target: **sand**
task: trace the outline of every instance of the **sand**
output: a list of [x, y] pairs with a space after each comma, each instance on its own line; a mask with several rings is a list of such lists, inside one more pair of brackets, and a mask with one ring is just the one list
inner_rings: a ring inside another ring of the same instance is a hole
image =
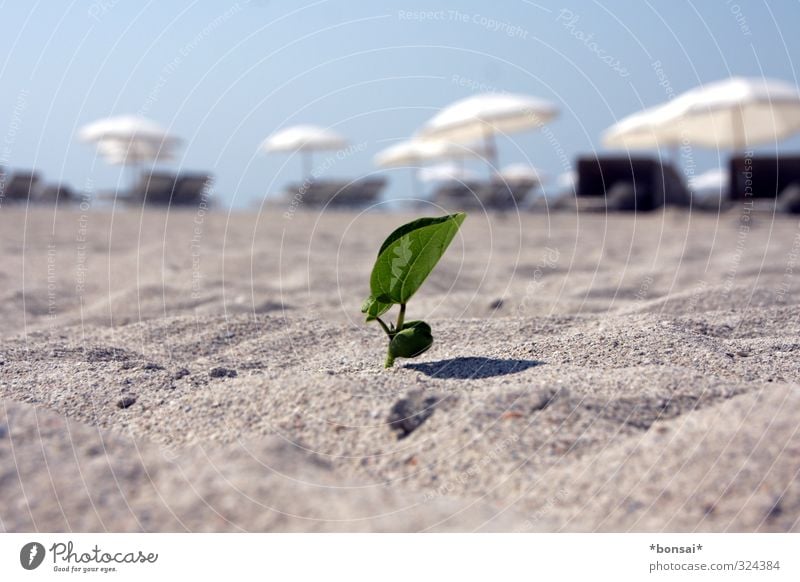
[[299, 210], [288, 219], [281, 208], [247, 212], [31, 209], [0, 208], [1, 284], [0, 318], [0, 530], [19, 531], [795, 531], [800, 530], [800, 415], [797, 257], [800, 253], [798, 220], [736, 208], [721, 215], [672, 211], [641, 215], [472, 213], [446, 257], [409, 305], [409, 316], [431, 323], [436, 344], [424, 355], [384, 371], [385, 340], [377, 325], [366, 325], [359, 312], [375, 253], [386, 234], [413, 215]]

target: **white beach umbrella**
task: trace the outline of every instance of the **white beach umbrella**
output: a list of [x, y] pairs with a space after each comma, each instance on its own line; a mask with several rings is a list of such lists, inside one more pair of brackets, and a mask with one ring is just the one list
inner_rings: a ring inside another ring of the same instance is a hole
[[97, 143], [98, 150], [106, 162], [112, 165], [137, 165], [142, 163], [170, 161], [174, 159], [174, 144], [170, 142], [160, 143], [136, 140], [128, 141], [113, 139], [104, 139]]
[[268, 152], [301, 152], [303, 159], [303, 178], [311, 174], [312, 160], [312, 152], [318, 150], [338, 150], [347, 146], [348, 142], [344, 137], [333, 131], [325, 128], [313, 125], [297, 125], [280, 130], [266, 138], [262, 143], [261, 147]]
[[759, 78], [731, 78], [698, 87], [679, 96], [671, 103], [667, 123], [670, 117], [677, 123], [674, 129], [681, 136], [696, 145], [714, 148], [726, 148], [739, 149], [749, 146], [777, 142], [800, 131], [800, 93], [794, 85], [778, 80]]
[[425, 141], [412, 139], [400, 142], [385, 149], [374, 156], [373, 161], [379, 167], [386, 168], [407, 166], [412, 168], [412, 179], [413, 189], [416, 195], [420, 195], [418, 180], [418, 166], [434, 160], [463, 160], [469, 158], [483, 158], [486, 154], [482, 146], [456, 144], [443, 141]]
[[131, 182], [135, 181], [140, 165], [144, 163], [154, 163], [171, 159], [174, 155], [174, 150], [180, 142], [180, 139], [169, 134], [166, 129], [153, 121], [137, 115], [122, 115], [99, 120], [84, 126], [79, 130], [78, 139], [83, 142], [96, 143], [99, 152], [107, 163], [114, 165], [122, 165], [131, 168]]
[[418, 132], [419, 139], [430, 140], [439, 140], [457, 143], [469, 143], [480, 139], [484, 139], [487, 155], [492, 164], [493, 168], [497, 168], [497, 152], [494, 139], [497, 133], [508, 134], [537, 128], [558, 116], [558, 109], [553, 103], [539, 98], [523, 95], [499, 93], [486, 93], [477, 95], [460, 100], [445, 108], [425, 124]]
[[123, 115], [99, 120], [84, 126], [79, 131], [78, 136], [81, 141], [88, 142], [97, 142], [109, 139], [128, 141], [150, 141], [155, 143], [178, 141], [177, 139], [169, 135], [167, 131], [154, 121], [135, 115]]
[[800, 93], [795, 86], [780, 80], [736, 77], [701, 86], [684, 93], [666, 104], [632, 115], [609, 129], [604, 136], [604, 144], [647, 148], [662, 145], [676, 145], [684, 141], [701, 147], [735, 149], [767, 143], [775, 143], [800, 131]]
[[535, 167], [522, 163], [506, 165], [500, 172], [500, 176], [505, 179], [511, 181], [528, 181], [537, 183], [541, 183], [545, 174]]
[[680, 136], [667, 122], [670, 116], [669, 103], [646, 109], [628, 116], [608, 128], [604, 133], [602, 138], [603, 144], [607, 147], [620, 147], [630, 149], [648, 149], [663, 146], [674, 147], [680, 143]]
[[433, 160], [448, 160], [472, 158], [483, 158], [486, 150], [479, 146], [460, 145], [443, 141], [421, 141], [412, 139], [395, 144], [379, 152], [373, 159], [376, 165], [383, 168], [408, 166], [412, 166]]
[[452, 163], [447, 163], [428, 167], [421, 169], [419, 173], [420, 179], [425, 182], [457, 181], [462, 182], [472, 181], [477, 179], [477, 175], [474, 171], [464, 168]]

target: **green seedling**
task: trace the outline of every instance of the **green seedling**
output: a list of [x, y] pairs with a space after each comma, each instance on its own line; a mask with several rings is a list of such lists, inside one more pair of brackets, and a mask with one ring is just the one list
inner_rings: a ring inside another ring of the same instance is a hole
[[[397, 357], [414, 358], [429, 349], [433, 342], [430, 325], [422, 321], [405, 321], [407, 303], [433, 270], [455, 236], [466, 217], [464, 212], [435, 218], [421, 218], [401, 226], [391, 233], [381, 246], [370, 279], [371, 295], [363, 302], [361, 311], [366, 314], [366, 322], [377, 321], [388, 337], [389, 343], [385, 367], [391, 367]], [[396, 305], [400, 305], [396, 323], [387, 325], [380, 317]]]

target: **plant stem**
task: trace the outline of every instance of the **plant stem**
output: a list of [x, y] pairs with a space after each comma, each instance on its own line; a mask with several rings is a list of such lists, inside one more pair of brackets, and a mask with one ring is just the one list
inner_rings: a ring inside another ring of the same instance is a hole
[[[401, 331], [404, 321], [406, 308], [406, 304], [402, 303], [400, 306], [400, 310], [398, 315], [397, 322], [395, 328], [395, 334]], [[389, 368], [393, 366], [395, 357], [391, 353], [391, 349], [387, 349], [387, 356], [385, 362], [385, 368]], [[394, 334], [393, 334], [387, 330], [390, 340], [390, 345]], [[382, 321], [381, 323], [385, 329], [387, 329], [385, 325]]]
[[376, 319], [383, 329], [387, 335], [391, 339], [392, 335], [393, 335], [391, 331], [385, 323], [378, 317], [376, 317]]
[[396, 327], [396, 331], [400, 331], [404, 323], [405, 314], [406, 308], [406, 303], [400, 304], [400, 309], [397, 320]]

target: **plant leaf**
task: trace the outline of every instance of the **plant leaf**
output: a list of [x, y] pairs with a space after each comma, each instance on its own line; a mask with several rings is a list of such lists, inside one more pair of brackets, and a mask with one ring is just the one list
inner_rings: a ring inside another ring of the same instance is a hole
[[371, 322], [391, 308], [393, 304], [381, 302], [371, 295], [362, 303], [361, 312], [366, 314], [366, 321]]
[[389, 347], [389, 351], [392, 357], [412, 358], [417, 356], [428, 350], [433, 345], [433, 339], [430, 326], [423, 321], [413, 321], [405, 324], [401, 330], [395, 334], [390, 343]]
[[379, 257], [387, 247], [396, 240], [405, 234], [422, 227], [438, 224], [446, 221], [457, 215], [447, 215], [440, 217], [425, 217], [414, 220], [399, 227], [392, 232], [385, 240], [382, 244], [378, 252]]
[[407, 303], [432, 271], [445, 252], [466, 217], [463, 212], [434, 219], [429, 218], [419, 219], [398, 228], [386, 239], [373, 269], [370, 282], [372, 296], [382, 303]]

